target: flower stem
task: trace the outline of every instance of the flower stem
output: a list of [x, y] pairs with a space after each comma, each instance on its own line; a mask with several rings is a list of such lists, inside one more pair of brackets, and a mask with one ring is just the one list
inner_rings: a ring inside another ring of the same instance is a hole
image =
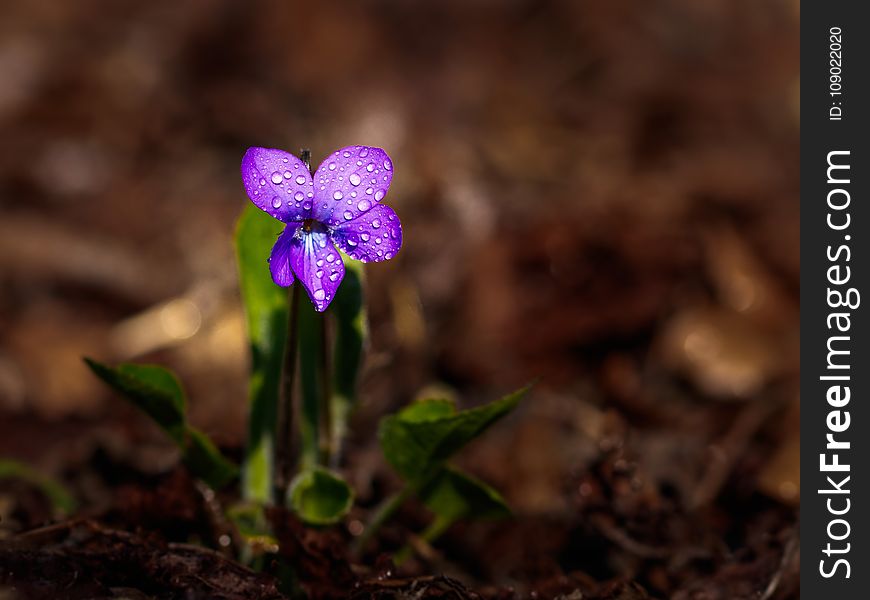
[[321, 337], [321, 342], [320, 346], [321, 354], [320, 372], [322, 377], [319, 431], [320, 453], [320, 464], [324, 466], [330, 466], [332, 451], [332, 403], [331, 398], [332, 394], [331, 387], [329, 330], [326, 314], [322, 314], [322, 320], [320, 329]]
[[[443, 535], [456, 520], [438, 515], [430, 524], [418, 537], [421, 542], [430, 545], [442, 535]], [[415, 546], [410, 542], [397, 551], [393, 557], [393, 561], [396, 566], [399, 566], [412, 556]]]
[[293, 401], [294, 395], [298, 342], [298, 323], [299, 285], [292, 285], [289, 294], [290, 298], [287, 345], [285, 352], [283, 387], [283, 401], [279, 408], [279, 421], [277, 430], [275, 488], [275, 497], [278, 502], [282, 502], [288, 484], [291, 478], [292, 462], [290, 455], [291, 449], [293, 418]]
[[384, 523], [390, 519], [407, 499], [413, 494], [414, 488], [407, 483], [401, 490], [388, 498], [379, 505], [371, 519], [360, 536], [354, 544], [353, 549], [355, 554], [359, 555], [368, 543], [374, 536]]

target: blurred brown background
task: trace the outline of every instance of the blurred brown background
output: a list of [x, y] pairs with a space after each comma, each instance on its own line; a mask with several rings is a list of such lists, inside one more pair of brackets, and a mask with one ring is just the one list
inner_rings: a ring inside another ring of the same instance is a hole
[[405, 245], [396, 260], [368, 267], [373, 341], [355, 433], [360, 465], [372, 455], [375, 420], [432, 385], [454, 390], [467, 406], [540, 376], [540, 383], [518, 416], [472, 451], [467, 463], [502, 488], [520, 515], [552, 515], [569, 510], [577, 481], [607, 435], [625, 437], [653, 481], [667, 480], [687, 504], [710, 502], [737, 472], [744, 488], [790, 506], [797, 501], [799, 7], [794, 0], [519, 1], [484, 0], [323, 2], [146, 2], [89, 0], [73, 2], [2, 2], [0, 19], [0, 456], [22, 458], [53, 472], [69, 472], [70, 462], [104, 446], [156, 471], [173, 459], [160, 435], [86, 373], [79, 357], [160, 362], [178, 370], [192, 399], [192, 420], [227, 445], [240, 444], [244, 431], [246, 352], [231, 239], [234, 221], [246, 200], [237, 170], [247, 145], [312, 149], [314, 161], [344, 144], [383, 146], [397, 165], [388, 200], [405, 224]]

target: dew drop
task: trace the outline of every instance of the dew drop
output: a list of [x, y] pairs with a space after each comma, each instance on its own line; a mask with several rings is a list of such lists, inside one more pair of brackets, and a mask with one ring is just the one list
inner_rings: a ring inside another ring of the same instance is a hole
[[338, 272], [334, 272], [330, 274], [329, 279], [330, 281], [334, 282], [339, 278], [339, 274]]
[[284, 163], [289, 163], [288, 158], [283, 158], [282, 161]]
[[305, 201], [302, 206], [303, 206], [304, 210], [310, 210], [312, 207], [312, 202], [310, 201]]
[[390, 260], [393, 256], [393, 253], [391, 252], [387, 252], [384, 257], [386, 260]]
[[361, 177], [357, 174], [353, 173], [349, 176], [349, 180], [352, 185], [356, 186], [360, 185], [361, 181]]
[[322, 278], [323, 274], [324, 274], [323, 270], [317, 270], [315, 274], [317, 278]]
[[329, 253], [326, 258], [326, 260], [329, 264], [330, 263], [334, 262], [335, 258], [335, 256], [333, 253]]
[[281, 207], [281, 200], [278, 196], [274, 196], [276, 197], [273, 197], [271, 203], [273, 207], [273, 208], [277, 209]]
[[382, 239], [380, 237], [376, 237], [378, 238], [375, 238], [375, 242], [378, 246], [379, 245], [382, 243]]
[[343, 157], [347, 158], [350, 157], [350, 153], [349, 151], [345, 151], [344, 153], [343, 151]]
[[298, 202], [303, 200], [304, 199], [304, 195], [302, 192], [298, 191], [294, 194], [294, 199]]
[[262, 186], [266, 184], [266, 180], [261, 178], [259, 181], [259, 185]]
[[364, 242], [365, 242], [369, 241], [370, 237], [369, 234], [365, 233], [361, 233], [360, 235], [360, 239]]
[[357, 208], [361, 211], [365, 211], [369, 209], [371, 205], [369, 201], [365, 199], [363, 199], [357, 204]]
[[306, 182], [306, 178], [302, 175], [300, 175], [295, 178], [296, 183], [301, 185], [305, 183]]
[[368, 156], [369, 152], [369, 149], [366, 147], [364, 147], [360, 150], [359, 155], [359, 156], [364, 158], [364, 157]]
[[379, 190], [375, 193], [374, 197], [376, 201], [380, 201], [384, 198], [385, 194], [384, 190]]
[[366, 167], [366, 169], [368, 172], [372, 172], [374, 169], [374, 165], [373, 163], [369, 163]]
[[390, 160], [388, 159], [383, 162], [383, 166], [385, 170], [389, 170], [388, 171], [392, 169], [392, 164]]
[[366, 189], [366, 194], [369, 195], [373, 194], [374, 189], [370, 187]]
[[353, 213], [350, 211], [345, 211], [343, 214], [345, 220], [351, 220], [353, 217]]
[[319, 289], [315, 291], [313, 295], [316, 300], [321, 301], [325, 299], [325, 293], [323, 289]]
[[281, 184], [283, 180], [283, 176], [278, 172], [274, 172], [271, 176], [271, 181], [275, 184]]
[[373, 220], [371, 224], [374, 229], [376, 229], [380, 228], [381, 224], [381, 223], [380, 219], [377, 218]]
[[321, 267], [322, 267], [324, 263], [323, 259], [318, 259], [316, 262], [316, 266]]
[[352, 238], [348, 238], [347, 241], [348, 246], [354, 247], [357, 246], [357, 242]]
[[343, 195], [342, 192], [337, 190], [337, 191], [334, 192], [333, 197], [335, 200], [339, 200], [342, 199]]
[[328, 166], [328, 169], [331, 171], [336, 169], [336, 163], [332, 162], [330, 162]]

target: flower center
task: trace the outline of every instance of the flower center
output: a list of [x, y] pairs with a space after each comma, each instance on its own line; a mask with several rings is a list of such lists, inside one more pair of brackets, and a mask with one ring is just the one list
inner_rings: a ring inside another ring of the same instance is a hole
[[326, 227], [321, 223], [315, 219], [309, 218], [302, 221], [301, 229], [304, 233], [321, 232], [326, 232]]

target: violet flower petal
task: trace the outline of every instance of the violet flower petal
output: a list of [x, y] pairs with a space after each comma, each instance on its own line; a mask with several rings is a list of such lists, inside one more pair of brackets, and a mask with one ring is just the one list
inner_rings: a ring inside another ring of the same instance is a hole
[[311, 216], [314, 196], [313, 182], [309, 170], [299, 158], [282, 150], [257, 147], [250, 147], [243, 157], [241, 168], [242, 178], [248, 196], [256, 206], [278, 220], [288, 223], [303, 220]]
[[345, 268], [340, 254], [333, 245], [326, 229], [300, 232], [293, 239], [290, 251], [290, 262], [293, 271], [306, 290], [317, 311], [322, 312], [326, 309], [332, 300], [345, 274]]
[[314, 218], [331, 226], [338, 225], [352, 220], [369, 210], [383, 199], [387, 193], [392, 179], [393, 171], [392, 161], [383, 149], [365, 146], [349, 146], [332, 153], [321, 163], [314, 175], [315, 197]]
[[378, 262], [391, 259], [401, 248], [403, 238], [401, 222], [393, 209], [386, 205], [381, 204], [374, 207], [352, 220], [336, 226], [333, 231], [333, 240], [337, 246], [349, 256], [362, 262]]
[[293, 283], [294, 278], [290, 262], [291, 250], [296, 231], [300, 227], [295, 224], [289, 224], [279, 236], [272, 249], [271, 254], [268, 260], [271, 274], [273, 281], [278, 285], [282, 287], [288, 287]]

